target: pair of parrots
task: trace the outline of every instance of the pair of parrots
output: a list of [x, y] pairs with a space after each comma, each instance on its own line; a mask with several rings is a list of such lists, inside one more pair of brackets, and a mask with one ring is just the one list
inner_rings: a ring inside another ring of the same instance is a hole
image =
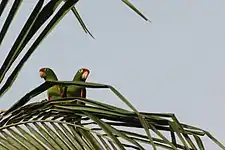
[[[74, 85], [70, 85], [66, 87], [60, 86], [61, 85], [57, 85], [53, 86], [47, 90], [48, 100], [59, 99], [59, 98], [68, 97], [79, 97], [86, 98], [86, 89], [87, 88]], [[52, 81], [56, 81], [58, 80], [56, 75], [52, 69], [48, 68], [42, 68], [38, 71], [40, 72], [40, 77], [44, 79], [45, 80]], [[73, 81], [81, 81], [85, 82], [88, 77], [88, 76], [90, 72], [89, 70], [85, 68], [82, 68], [78, 70], [73, 79]]]

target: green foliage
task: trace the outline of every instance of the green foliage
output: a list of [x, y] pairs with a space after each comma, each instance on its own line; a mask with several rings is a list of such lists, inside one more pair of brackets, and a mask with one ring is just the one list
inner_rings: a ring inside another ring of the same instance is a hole
[[[147, 149], [146, 145], [152, 146], [153, 150], [159, 147], [176, 150], [180, 149], [189, 150], [205, 150], [202, 137], [206, 135], [223, 150], [225, 147], [208, 132], [196, 127], [181, 123], [177, 119], [174, 114], [140, 112], [121, 94], [113, 86], [95, 83], [74, 82], [64, 81], [47, 81], [26, 94], [8, 109], [5, 111], [0, 112], [0, 149], [4, 150], [31, 149], [37, 150], [40, 149], [83, 149], [87, 150], [100, 149], [125, 149], [129, 148], [136, 149]], [[25, 63], [43, 40], [69, 11], [72, 11], [82, 27], [84, 31], [94, 38], [84, 23], [75, 7], [78, 0], [50, 0], [45, 5], [43, 0], [38, 0], [33, 10], [15, 41], [12, 45], [6, 58], [0, 68], [0, 97], [4, 95], [14, 82], [18, 74]], [[73, 85], [82, 86], [88, 88], [105, 88], [109, 89], [125, 103], [131, 110], [116, 107], [109, 104], [102, 103], [97, 100], [93, 100], [75, 97], [69, 97], [50, 101], [42, 100], [43, 101], [28, 104], [29, 100], [55, 85]], [[3, 41], [17, 12], [23, 0], [15, 0], [2, 27], [0, 34], [0, 46]], [[11, 69], [12, 65], [18, 57], [32, 37], [37, 33], [44, 23], [50, 19], [51, 16], [52, 18], [43, 31], [39, 34], [37, 38], [31, 45], [21, 60], [6, 80], [4, 84], [2, 82], [6, 74]], [[127, 0], [121, 1], [145, 20], [149, 21], [136, 7]], [[0, 4], [0, 17], [9, 1], [7, 0], [2, 0]], [[76, 101], [84, 102], [87, 105], [79, 105]], [[81, 125], [75, 123], [81, 121]], [[60, 7], [57, 12], [55, 11]]]
[[[41, 140], [39, 144], [47, 148], [51, 148], [58, 149], [54, 146], [58, 146], [64, 149], [65, 147], [70, 145], [69, 149], [73, 149], [71, 146], [78, 143], [79, 146], [84, 147], [85, 142], [87, 149], [98, 149], [102, 147], [112, 149], [112, 144], [118, 149], [124, 149], [127, 147], [131, 147], [135, 149], [145, 149], [143, 144], [148, 144], [153, 146], [153, 148], [162, 147], [166, 149], [204, 149], [204, 146], [201, 137], [206, 135], [216, 143], [220, 148], [225, 149], [225, 147], [210, 134], [206, 131], [189, 125], [180, 123], [173, 114], [154, 113], [138, 112], [135, 107], [114, 88], [108, 85], [93, 83], [58, 81], [47, 81], [28, 93], [10, 108], [6, 112], [2, 113], [2, 118], [0, 122], [0, 132], [2, 136], [0, 139], [4, 148], [8, 146], [2, 142], [10, 139], [14, 139], [14, 142], [23, 141], [26, 136], [29, 136], [26, 143], [21, 143], [23, 146], [28, 147], [33, 144], [29, 143], [32, 138]], [[127, 110], [110, 105], [102, 103], [96, 100], [73, 97], [49, 101], [43, 100], [42, 102], [38, 102], [25, 105], [31, 98], [41, 93], [50, 87], [57, 84], [62, 85], [72, 85], [83, 86], [89, 88], [108, 88], [122, 100], [131, 110]], [[76, 126], [77, 118], [82, 117], [82, 124]], [[75, 102], [78, 101], [85, 103], [87, 105], [80, 105]], [[18, 148], [22, 145], [11, 144]], [[49, 141], [48, 146], [42, 141]], [[77, 139], [80, 135], [83, 137], [78, 140]], [[74, 134], [73, 136], [69, 136], [68, 134]], [[30, 131], [25, 133], [23, 130]], [[143, 135], [145, 131], [147, 135]], [[150, 131], [155, 134], [150, 134]], [[6, 135], [7, 132], [11, 133]], [[73, 139], [68, 139], [70, 137]]]

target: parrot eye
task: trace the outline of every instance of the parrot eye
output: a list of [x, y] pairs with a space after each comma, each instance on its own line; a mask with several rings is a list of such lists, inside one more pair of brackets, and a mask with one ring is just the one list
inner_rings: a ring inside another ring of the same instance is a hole
[[83, 69], [80, 69], [79, 71], [80, 73], [83, 72]]

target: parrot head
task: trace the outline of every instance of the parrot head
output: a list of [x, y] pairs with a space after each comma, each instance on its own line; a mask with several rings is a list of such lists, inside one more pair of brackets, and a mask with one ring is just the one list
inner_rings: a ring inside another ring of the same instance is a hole
[[49, 68], [42, 68], [39, 70], [40, 76], [40, 77], [46, 80], [58, 80], [53, 70]]
[[74, 78], [74, 80], [79, 81], [85, 81], [87, 79], [90, 72], [87, 68], [82, 68], [78, 70]]

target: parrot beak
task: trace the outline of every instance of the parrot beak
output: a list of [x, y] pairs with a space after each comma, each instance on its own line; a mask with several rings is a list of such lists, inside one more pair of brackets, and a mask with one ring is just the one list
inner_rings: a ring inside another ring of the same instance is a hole
[[89, 74], [89, 70], [84, 70], [84, 73], [82, 75], [82, 79], [85, 80], [86, 80]]

